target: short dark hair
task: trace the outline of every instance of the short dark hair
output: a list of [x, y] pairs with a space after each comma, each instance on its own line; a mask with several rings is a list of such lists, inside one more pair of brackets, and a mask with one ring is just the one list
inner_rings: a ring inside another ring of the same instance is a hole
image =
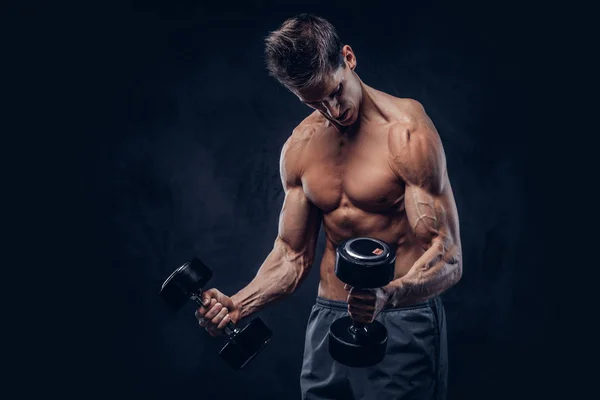
[[324, 18], [310, 14], [304, 13], [286, 19], [278, 29], [271, 32], [265, 39], [265, 60], [269, 75], [275, 78], [283, 85], [289, 89], [300, 89], [309, 87], [319, 82], [324, 75], [332, 72], [345, 65], [342, 53], [343, 45], [334, 26]]

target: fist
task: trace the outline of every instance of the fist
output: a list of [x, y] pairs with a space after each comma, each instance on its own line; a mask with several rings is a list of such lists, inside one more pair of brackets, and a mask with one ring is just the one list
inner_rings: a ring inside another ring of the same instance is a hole
[[367, 289], [357, 289], [346, 284], [343, 288], [349, 292], [347, 297], [348, 307], [348, 311], [352, 319], [359, 322], [366, 323], [371, 323], [390, 300], [389, 292], [383, 288]]
[[239, 310], [230, 297], [229, 297], [214, 288], [203, 292], [201, 299], [203, 305], [196, 311], [195, 315], [199, 322], [199, 325], [204, 328], [213, 337], [222, 335], [225, 327], [229, 322], [236, 323]]

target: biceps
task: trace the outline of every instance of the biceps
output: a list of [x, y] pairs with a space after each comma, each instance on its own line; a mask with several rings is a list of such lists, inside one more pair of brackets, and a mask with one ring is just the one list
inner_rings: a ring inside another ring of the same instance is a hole
[[454, 210], [453, 203], [451, 196], [443, 192], [439, 195], [433, 195], [426, 190], [416, 186], [407, 186], [405, 196], [405, 206], [407, 217], [415, 237], [422, 243], [424, 247], [428, 248], [436, 238], [441, 238], [444, 244], [453, 239], [452, 222]]
[[297, 187], [287, 190], [279, 220], [279, 239], [282, 240], [293, 254], [307, 254], [312, 255], [315, 249], [318, 233], [320, 227], [321, 215], [320, 211], [309, 201], [301, 187]]

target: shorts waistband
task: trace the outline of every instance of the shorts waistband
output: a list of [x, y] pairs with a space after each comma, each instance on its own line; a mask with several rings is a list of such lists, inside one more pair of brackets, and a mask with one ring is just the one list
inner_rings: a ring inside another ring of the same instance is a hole
[[[347, 311], [348, 307], [348, 303], [344, 301], [332, 300], [317, 296], [316, 300], [316, 304], [323, 307], [335, 310], [343, 311]], [[429, 300], [413, 304], [407, 306], [397, 307], [392, 307], [383, 309], [382, 312], [386, 312], [404, 310], [414, 309], [426, 307], [431, 305], [435, 300], [431, 299]]]

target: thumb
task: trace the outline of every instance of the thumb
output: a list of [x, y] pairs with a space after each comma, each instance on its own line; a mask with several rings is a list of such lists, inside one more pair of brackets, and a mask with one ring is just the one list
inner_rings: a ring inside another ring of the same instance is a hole
[[201, 297], [203, 306], [206, 307], [211, 304], [210, 303], [211, 299], [217, 297], [217, 292], [218, 292], [215, 288], [211, 288], [211, 289], [204, 291], [203, 292]]

